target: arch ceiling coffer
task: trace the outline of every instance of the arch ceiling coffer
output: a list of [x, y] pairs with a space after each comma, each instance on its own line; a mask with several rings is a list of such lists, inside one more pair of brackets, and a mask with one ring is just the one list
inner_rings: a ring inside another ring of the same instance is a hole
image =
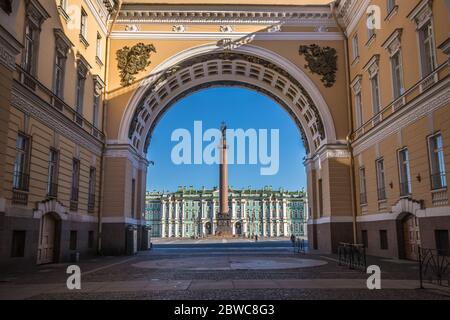
[[238, 52], [225, 52], [221, 51], [198, 56], [181, 62], [161, 73], [147, 88], [135, 110], [129, 126], [128, 137], [133, 147], [141, 153], [145, 153], [150, 139], [151, 133], [158, 119], [167, 108], [167, 107], [188, 94], [205, 87], [221, 85], [238, 85], [254, 89], [271, 97], [284, 107], [294, 120], [301, 131], [305, 146], [308, 153], [319, 148], [326, 138], [325, 134], [324, 125], [319, 112], [309, 94], [299, 82], [285, 70], [277, 65], [262, 58]]

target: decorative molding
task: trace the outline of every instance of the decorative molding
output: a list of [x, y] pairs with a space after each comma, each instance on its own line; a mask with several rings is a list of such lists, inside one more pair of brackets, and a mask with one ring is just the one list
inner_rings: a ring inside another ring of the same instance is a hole
[[[340, 41], [344, 40], [344, 35], [339, 32], [258, 32], [254, 33], [238, 32], [231, 32], [226, 34], [227, 38], [235, 40], [242, 38], [251, 38], [252, 41], [305, 41], [309, 40], [318, 41]], [[131, 39], [142, 40], [156, 40], [160, 39], [181, 40], [215, 40], [217, 41], [223, 39], [224, 35], [222, 32], [162, 32], [140, 31], [136, 32], [126, 31], [113, 31], [110, 38], [117, 40], [127, 40]]]
[[367, 9], [370, 4], [371, 0], [341, 0], [338, 5], [337, 11], [339, 17], [343, 22], [346, 28], [346, 32], [347, 36], [351, 35], [363, 16], [367, 13]]
[[351, 216], [333, 216], [329, 217], [323, 217], [316, 219], [309, 218], [307, 223], [308, 225], [312, 225], [314, 224], [316, 225], [321, 224], [340, 223], [353, 223], [353, 217]]
[[77, 145], [81, 145], [98, 156], [101, 156], [103, 143], [93, 137], [64, 115], [53, 107], [48, 104], [28, 89], [18, 82], [14, 82], [11, 94], [11, 105], [21, 111], [46, 125], [51, 123], [54, 130], [63, 136], [64, 136], [75, 142]]
[[126, 86], [130, 84], [135, 80], [135, 75], [144, 70], [151, 62], [149, 61], [151, 53], [156, 51], [155, 47], [151, 44], [145, 45], [144, 43], [140, 42], [130, 48], [126, 46], [116, 52], [117, 66], [120, 72], [121, 82], [121, 86]]
[[359, 137], [353, 144], [354, 155], [358, 155], [375, 144], [380, 142], [389, 136], [398, 132], [403, 128], [410, 124], [419, 120], [419, 119], [432, 113], [439, 108], [450, 103], [450, 91], [445, 89], [450, 85], [450, 78], [448, 77], [443, 80], [408, 104], [404, 106], [395, 114], [391, 117], [380, 123], [377, 130], [372, 130], [366, 134]]
[[[107, 23], [107, 16], [104, 16], [104, 13], [102, 13], [97, 10], [96, 11], [95, 5], [91, 2], [94, 0], [84, 0], [84, 1], [92, 14], [96, 20], [97, 24], [100, 28], [104, 36], [108, 34]], [[99, 6], [100, 8], [103, 6]]]
[[220, 32], [225, 33], [229, 33], [234, 32], [234, 29], [232, 25], [221, 25], [219, 28]]
[[74, 45], [70, 40], [65, 34], [62, 29], [58, 28], [54, 28], [55, 43], [57, 50], [61, 52], [63, 56], [67, 56], [67, 54], [70, 49], [74, 47]]
[[355, 95], [361, 92], [362, 86], [362, 75], [360, 74], [358, 74], [353, 80], [351, 83], [351, 87], [353, 92]]
[[50, 17], [49, 13], [48, 13], [38, 0], [25, 0], [26, 6], [26, 15], [29, 20], [38, 28], [40, 29], [41, 26], [44, 21]]
[[369, 78], [371, 78], [371, 79], [377, 75], [379, 70], [379, 62], [380, 56], [379, 54], [375, 54], [375, 56], [374, 54], [365, 66], [364, 66], [363, 70], [369, 74]]
[[175, 25], [172, 27], [172, 31], [175, 32], [182, 33], [186, 31], [186, 26], [181, 24], [177, 25]]
[[332, 87], [336, 81], [337, 61], [337, 53], [336, 49], [329, 47], [321, 47], [315, 44], [307, 46], [302, 44], [299, 49], [299, 54], [304, 55], [307, 63], [304, 68], [308, 68], [311, 72], [322, 76], [321, 80], [325, 87]]
[[224, 5], [192, 5], [186, 6], [182, 5], [132, 4], [125, 3], [122, 6], [117, 19], [117, 23], [140, 23], [163, 24], [188, 24], [192, 23], [225, 25], [246, 24], [276, 24], [281, 22], [286, 25], [322, 26], [329, 27], [337, 26], [329, 6], [281, 6], [247, 5], [237, 5], [232, 7]]
[[102, 92], [105, 87], [105, 83], [104, 82], [99, 75], [95, 75], [93, 76], [94, 88], [94, 95], [99, 96]]
[[432, 10], [433, 0], [422, 0], [407, 16], [410, 20], [415, 22], [417, 29], [419, 29], [432, 18]]
[[0, 25], [0, 63], [4, 66], [11, 71], [14, 71], [16, 67], [15, 61], [16, 57], [20, 52], [23, 47], [20, 42], [15, 39], [4, 27]]
[[400, 50], [401, 46], [401, 38], [403, 30], [402, 28], [398, 28], [394, 30], [394, 31], [387, 39], [382, 45], [382, 47], [388, 51], [390, 56], [392, 57], [394, 55]]

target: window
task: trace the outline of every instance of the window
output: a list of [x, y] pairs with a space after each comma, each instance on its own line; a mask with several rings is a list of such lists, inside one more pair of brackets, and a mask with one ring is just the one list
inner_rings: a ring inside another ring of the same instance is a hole
[[380, 159], [376, 161], [376, 168], [377, 180], [378, 200], [385, 200], [386, 198], [385, 183], [384, 164], [384, 160]]
[[391, 58], [392, 75], [393, 79], [393, 87], [394, 99], [395, 99], [401, 96], [404, 92], [402, 74], [402, 68], [400, 58], [400, 51], [397, 51]]
[[102, 39], [101, 35], [97, 32], [96, 45], [96, 56], [101, 62], [102, 50], [101, 44]]
[[372, 94], [372, 100], [373, 114], [375, 115], [379, 113], [380, 109], [380, 101], [379, 82], [379, 76], [380, 75], [376, 74], [371, 78]]
[[55, 63], [54, 74], [54, 92], [56, 96], [62, 99], [63, 97], [64, 79], [65, 67], [66, 57], [63, 55], [58, 51], [56, 53]]
[[380, 249], [383, 250], [387, 250], [388, 248], [388, 241], [387, 230], [381, 230], [379, 231], [380, 241]]
[[80, 166], [80, 161], [77, 159], [73, 159], [72, 170], [72, 176], [71, 197], [71, 210], [75, 211], [78, 207], [79, 184]]
[[86, 41], [87, 39], [87, 14], [83, 8], [81, 10], [80, 27], [80, 34]]
[[67, 10], [67, 0], [59, 0], [59, 7], [65, 11]]
[[135, 180], [133, 177], [132, 181], [131, 190], [131, 217], [134, 218], [135, 216]]
[[408, 151], [407, 149], [403, 149], [398, 152], [399, 169], [400, 181], [400, 195], [403, 196], [407, 196], [411, 194], [411, 178], [409, 162], [409, 156]]
[[323, 215], [323, 186], [322, 179], [319, 179], [318, 181], [318, 185], [319, 207], [319, 214], [321, 218]]
[[52, 198], [56, 198], [57, 196], [57, 191], [58, 187], [57, 183], [58, 167], [58, 153], [59, 152], [54, 149], [50, 149], [48, 164], [48, 178], [47, 193], [47, 197]]
[[367, 204], [366, 182], [365, 169], [365, 168], [363, 167], [359, 169], [360, 177], [360, 205], [364, 205]]
[[356, 127], [358, 128], [362, 126], [363, 122], [363, 116], [362, 101], [362, 97], [361, 92], [359, 92], [355, 95], [355, 99], [356, 117]]
[[436, 134], [428, 139], [429, 157], [430, 161], [431, 181], [431, 186], [432, 190], [441, 189], [447, 187], [446, 177], [446, 173], [444, 157], [443, 143], [441, 134]]
[[359, 49], [358, 38], [358, 34], [355, 34], [352, 39], [352, 46], [353, 60], [357, 60], [355, 59], [359, 58]]
[[76, 93], [76, 110], [79, 115], [82, 116], [83, 110], [84, 87], [85, 81], [85, 77], [82, 73], [78, 72], [77, 74]]
[[36, 75], [36, 58], [38, 50], [38, 29], [33, 25], [31, 21], [28, 20], [26, 23], [25, 30], [24, 56], [23, 64], [24, 70], [32, 75]]
[[444, 254], [450, 254], [450, 249], [449, 234], [448, 230], [435, 230], [435, 238], [436, 248], [439, 254], [443, 255]]
[[396, 5], [396, 1], [394, 0], [387, 0], [387, 12], [388, 14], [391, 13], [392, 9], [393, 11]]
[[421, 58], [422, 76], [423, 78], [433, 72], [436, 66], [435, 50], [434, 41], [433, 30], [432, 26], [431, 21], [429, 21], [419, 29], [419, 38]]
[[362, 230], [361, 233], [362, 239], [362, 243], [364, 247], [364, 248], [368, 248], [368, 235], [367, 230]]
[[99, 112], [100, 96], [98, 95], [94, 95], [93, 108], [93, 125], [98, 128], [99, 123], [98, 122], [99, 116]]
[[94, 231], [89, 231], [88, 234], [88, 248], [91, 249], [94, 247]]
[[29, 177], [28, 172], [29, 168], [30, 138], [22, 134], [19, 134], [16, 140], [16, 156], [14, 165], [13, 188], [19, 190], [28, 191], [28, 187]]
[[370, 41], [375, 34], [375, 30], [376, 20], [375, 13], [376, 12], [372, 11], [368, 14], [367, 27], [368, 37], [368, 41]]
[[77, 232], [76, 230], [72, 230], [70, 231], [69, 248], [71, 250], [77, 250]]
[[12, 237], [11, 253], [11, 257], [24, 257], [25, 251], [26, 235], [26, 231], [22, 230], [13, 230]]
[[91, 167], [90, 169], [89, 178], [89, 182], [88, 201], [88, 212], [92, 213], [95, 209], [95, 197], [96, 177], [96, 169], [95, 167]]

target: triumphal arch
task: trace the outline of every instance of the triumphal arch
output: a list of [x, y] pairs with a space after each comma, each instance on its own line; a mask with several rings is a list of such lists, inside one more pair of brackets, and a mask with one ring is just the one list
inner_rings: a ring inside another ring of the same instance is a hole
[[219, 86], [238, 86], [252, 89], [270, 97], [287, 111], [299, 129], [307, 154], [304, 162], [307, 170], [310, 223], [308, 229], [312, 248], [328, 251], [335, 250], [339, 241], [353, 241], [353, 218], [350, 150], [346, 139], [349, 133], [348, 88], [345, 41], [330, 5], [254, 5], [245, 1], [234, 4], [176, 4], [169, 1], [165, 4], [150, 4], [146, 1], [125, 1], [114, 18], [109, 43], [106, 114], [106, 143], [104, 157], [103, 207], [101, 214], [102, 250], [107, 253], [124, 253], [127, 234], [123, 232], [124, 228], [136, 228], [138, 239], [144, 223], [139, 213], [143, 212], [148, 162], [146, 155], [154, 128], [160, 118], [175, 102], [189, 94], [205, 88]]

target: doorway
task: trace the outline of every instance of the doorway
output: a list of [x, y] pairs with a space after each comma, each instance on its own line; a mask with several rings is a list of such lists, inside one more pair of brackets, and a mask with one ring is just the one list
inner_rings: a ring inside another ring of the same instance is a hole
[[57, 230], [58, 220], [51, 214], [49, 213], [42, 216], [41, 220], [39, 241], [38, 245], [37, 264], [43, 264], [52, 263], [56, 262], [57, 236]]
[[419, 225], [417, 217], [412, 215], [408, 215], [403, 221], [403, 237], [405, 254], [405, 258], [409, 260], [418, 260], [418, 247], [420, 246], [421, 242], [420, 234]]

